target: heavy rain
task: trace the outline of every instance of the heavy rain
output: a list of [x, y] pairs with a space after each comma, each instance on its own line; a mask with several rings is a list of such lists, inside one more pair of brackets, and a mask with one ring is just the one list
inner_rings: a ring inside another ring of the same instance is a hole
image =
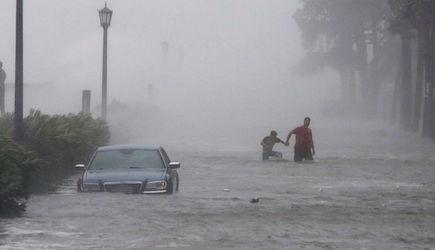
[[[41, 0], [35, 1], [1, 0], [0, 8], [0, 249], [409, 249], [435, 249], [435, 32], [435, 2], [428, 0], [200, 0], [157, 1]], [[145, 150], [159, 152], [160, 175], [149, 174], [134, 155]], [[124, 167], [114, 158], [101, 160], [96, 170], [95, 155], [117, 151], [130, 165]], [[114, 172], [103, 168], [113, 164]], [[138, 183], [137, 190], [130, 187]]]

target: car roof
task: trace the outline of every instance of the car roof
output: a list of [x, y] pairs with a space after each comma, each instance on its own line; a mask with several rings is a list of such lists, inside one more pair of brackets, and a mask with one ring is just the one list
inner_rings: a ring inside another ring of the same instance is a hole
[[159, 146], [141, 145], [139, 144], [126, 144], [124, 145], [115, 145], [103, 146], [98, 148], [97, 151], [108, 151], [112, 150], [129, 149], [135, 149], [154, 150], [159, 150], [162, 148]]

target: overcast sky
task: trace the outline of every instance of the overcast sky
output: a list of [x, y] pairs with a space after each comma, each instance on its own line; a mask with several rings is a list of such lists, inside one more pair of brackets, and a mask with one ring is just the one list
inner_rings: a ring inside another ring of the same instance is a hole
[[[174, 105], [204, 113], [227, 113], [229, 109], [236, 113], [254, 113], [281, 108], [280, 114], [297, 111], [301, 114], [311, 112], [332, 95], [327, 91], [328, 85], [313, 78], [301, 79], [292, 75], [290, 68], [304, 55], [300, 43], [300, 33], [291, 16], [298, 7], [299, 0], [167, 0], [146, 1], [142, 0], [112, 0], [106, 2], [113, 11], [112, 23], [109, 29], [108, 70], [108, 80], [109, 102], [115, 99], [123, 103], [138, 103], [150, 99], [147, 93], [150, 83], [155, 87], [155, 99], [173, 100], [165, 105]], [[25, 91], [25, 105], [27, 109], [36, 107], [46, 112], [75, 112], [80, 110], [82, 89], [91, 89], [93, 94], [92, 105], [97, 105], [101, 99], [102, 30], [100, 26], [97, 10], [104, 7], [104, 1], [90, 0], [40, 0], [24, 2], [24, 79], [26, 84], [46, 84], [51, 91], [42, 94], [29, 87]], [[15, 21], [15, 0], [0, 0], [0, 58], [8, 75], [7, 82], [12, 83], [14, 79]], [[170, 45], [165, 60], [161, 44], [165, 41]], [[7, 110], [12, 110], [12, 100], [9, 99]]]

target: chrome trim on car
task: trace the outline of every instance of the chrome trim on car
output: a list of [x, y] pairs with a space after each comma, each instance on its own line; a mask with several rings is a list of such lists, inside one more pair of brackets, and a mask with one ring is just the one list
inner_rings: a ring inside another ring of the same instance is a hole
[[108, 192], [108, 189], [107, 191], [106, 186], [108, 186], [113, 185], [111, 186], [120, 185], [140, 185], [139, 189], [136, 191], [140, 193], [141, 191], [144, 187], [144, 183], [140, 181], [112, 181], [110, 182], [104, 182], [103, 185], [103, 191]]
[[144, 191], [141, 193], [146, 194], [162, 193], [166, 193], [168, 191], [166, 190], [154, 190], [152, 191]]
[[105, 182], [102, 184], [107, 185], [125, 184], [141, 184], [142, 186], [143, 182], [139, 181], [113, 181], [111, 182]]

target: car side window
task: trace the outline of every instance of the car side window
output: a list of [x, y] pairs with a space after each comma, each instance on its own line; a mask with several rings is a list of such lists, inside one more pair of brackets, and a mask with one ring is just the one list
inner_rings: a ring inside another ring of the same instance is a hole
[[170, 160], [167, 154], [164, 149], [160, 150], [162, 151], [162, 153], [164, 160], [167, 165], [170, 163]]

